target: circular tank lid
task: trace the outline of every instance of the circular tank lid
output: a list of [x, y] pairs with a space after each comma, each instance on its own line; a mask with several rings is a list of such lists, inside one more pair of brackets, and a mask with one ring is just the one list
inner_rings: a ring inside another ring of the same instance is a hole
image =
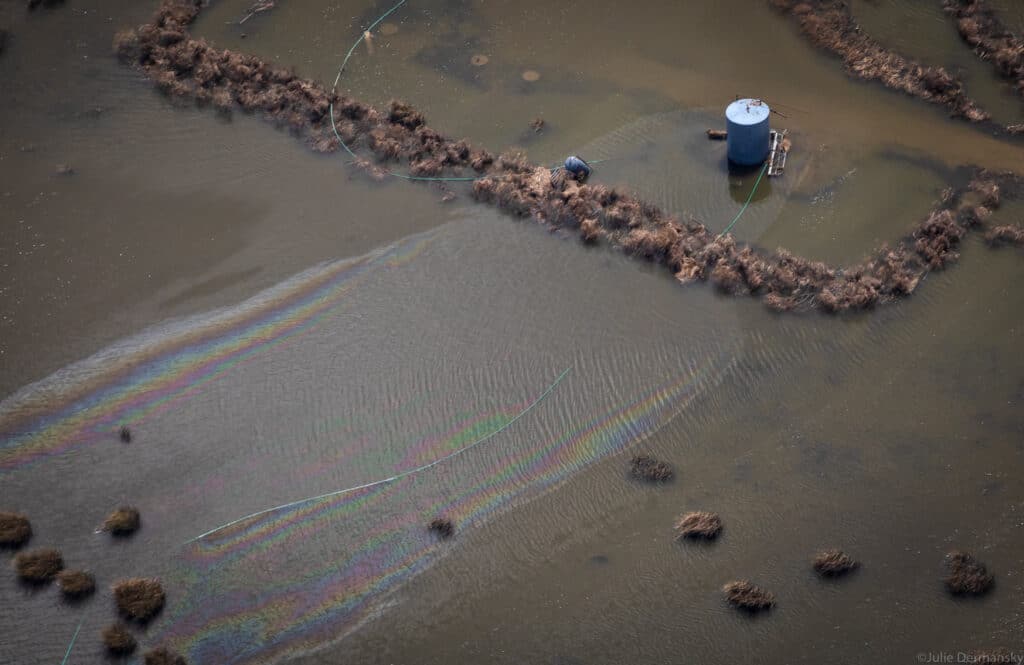
[[726, 110], [726, 118], [731, 122], [740, 125], [756, 125], [762, 123], [768, 118], [770, 111], [768, 104], [762, 100], [754, 99], [740, 99], [731, 103]]

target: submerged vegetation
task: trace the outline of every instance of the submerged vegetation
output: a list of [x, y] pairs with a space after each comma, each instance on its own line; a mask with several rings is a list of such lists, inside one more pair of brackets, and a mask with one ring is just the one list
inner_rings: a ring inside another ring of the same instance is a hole
[[140, 514], [138, 510], [132, 507], [126, 506], [122, 506], [110, 514], [105, 520], [102, 529], [116, 536], [126, 536], [132, 534], [140, 528], [141, 522]]
[[638, 454], [631, 459], [630, 468], [631, 476], [637, 479], [648, 482], [666, 482], [672, 479], [674, 475], [674, 471], [670, 464], [659, 460], [648, 454]]
[[0, 512], [0, 547], [11, 548], [18, 548], [25, 544], [32, 537], [32, 530], [31, 523], [25, 515], [19, 513], [7, 512]]
[[945, 583], [948, 590], [955, 595], [980, 595], [989, 591], [994, 584], [994, 578], [983, 563], [975, 559], [973, 555], [967, 552], [958, 550], [950, 553], [946, 556], [947, 573]]
[[772, 608], [775, 604], [774, 594], [746, 580], [741, 580], [728, 583], [721, 588], [728, 602], [738, 608], [751, 612], [756, 612]]
[[838, 577], [854, 570], [859, 567], [859, 563], [844, 552], [838, 549], [829, 549], [820, 552], [813, 558], [813, 566], [816, 572], [825, 577]]
[[695, 539], [715, 539], [722, 531], [722, 520], [716, 513], [705, 511], [695, 511], [686, 513], [677, 520], [675, 527], [677, 534], [677, 538], [682, 539], [686, 538]]
[[80, 599], [92, 594], [95, 589], [95, 579], [92, 574], [85, 571], [77, 570], [62, 570], [57, 576], [57, 583], [61, 591], [67, 598], [74, 599]]
[[163, 607], [165, 600], [165, 594], [159, 581], [151, 578], [131, 578], [116, 583], [112, 589], [116, 605], [119, 611], [125, 618], [144, 623], [158, 614]]
[[127, 627], [120, 623], [116, 623], [110, 625], [103, 629], [101, 635], [103, 643], [108, 653], [114, 656], [125, 656], [134, 652], [137, 646], [137, 642], [133, 635], [128, 631]]
[[50, 548], [42, 548], [19, 553], [14, 559], [14, 567], [20, 579], [31, 584], [43, 584], [52, 581], [63, 568], [64, 564], [62, 556], [58, 550]]

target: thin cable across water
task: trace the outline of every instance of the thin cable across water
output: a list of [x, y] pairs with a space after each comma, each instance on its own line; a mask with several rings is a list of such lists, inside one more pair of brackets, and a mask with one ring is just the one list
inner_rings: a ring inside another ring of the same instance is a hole
[[718, 237], [721, 238], [730, 231], [749, 206], [756, 191], [761, 181], [768, 166], [768, 161], [765, 161], [764, 165], [761, 170], [755, 183], [746, 201], [741, 209], [726, 228], [720, 233]]
[[227, 528], [256, 517], [308, 503], [357, 491], [393, 482], [431, 468], [455, 457], [481, 444], [506, 430], [546, 399], [570, 372], [571, 367], [567, 367], [536, 399], [502, 426], [465, 446], [433, 461], [386, 478], [343, 489], [306, 498], [259, 511], [245, 516], [209, 530], [183, 543], [188, 545]]
[[[364, 41], [366, 34], [370, 32], [385, 19], [408, 1], [401, 0], [375, 20], [357, 39], [348, 50], [339, 69], [332, 87], [332, 98], [337, 95], [337, 89], [341, 77], [349, 61], [358, 45]], [[447, 182], [470, 182], [487, 178], [499, 178], [508, 176], [495, 175], [438, 177], [422, 176], [415, 176], [387, 170], [388, 175], [412, 181]], [[360, 159], [341, 137], [336, 125], [333, 107], [333, 100], [329, 106], [329, 111], [333, 133], [346, 152], [354, 159]], [[591, 165], [609, 161], [609, 159], [593, 160], [589, 162]], [[556, 166], [550, 169], [555, 172], [562, 167]]]
[[66, 665], [68, 661], [70, 654], [79, 634], [81, 628], [84, 622], [84, 617], [78, 625], [71, 641], [67, 648], [66, 652], [62, 661], [61, 660], [61, 665]]

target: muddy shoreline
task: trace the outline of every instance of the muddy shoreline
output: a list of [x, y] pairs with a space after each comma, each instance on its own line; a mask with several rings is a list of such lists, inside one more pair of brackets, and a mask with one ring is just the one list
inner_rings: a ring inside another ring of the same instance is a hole
[[[410, 105], [394, 100], [384, 112], [330, 90], [285, 68], [276, 68], [254, 56], [218, 49], [187, 32], [205, 4], [198, 0], [164, 0], [150, 23], [117, 34], [114, 45], [121, 59], [138, 67], [172, 98], [191, 99], [228, 113], [235, 108], [257, 114], [303, 138], [315, 151], [329, 153], [343, 148], [341, 140], [352, 150], [368, 150], [376, 160], [359, 157], [354, 162], [376, 180], [389, 177], [388, 164], [401, 164], [417, 178], [473, 177], [473, 198], [520, 217], [530, 217], [550, 227], [578, 234], [585, 243], [603, 243], [669, 268], [680, 282], [710, 281], [724, 293], [754, 295], [778, 311], [818, 309], [830, 312], [865, 309], [909, 295], [929, 271], [941, 269], [958, 259], [958, 243], [970, 231], [981, 226], [1003, 196], [1018, 197], [1024, 188], [1018, 175], [965, 169], [964, 186], [946, 189], [940, 202], [911, 232], [892, 247], [883, 246], [861, 264], [840, 269], [793, 255], [782, 249], [772, 253], [736, 242], [732, 235], [717, 235], [697, 219], [681, 220], [628, 193], [615, 188], [578, 182], [563, 171], [532, 164], [520, 153], [493, 154], [462, 140], [452, 140], [429, 128], [423, 115]], [[940, 68], [925, 68], [901, 59], [889, 60], [883, 69], [873, 69], [869, 58], [860, 70], [904, 86], [906, 91], [955, 108], [960, 115], [979, 122], [988, 117], [962, 93], [962, 87]], [[881, 58], [881, 48], [851, 26], [852, 19], [842, 3], [820, 2], [815, 10], [808, 4], [778, 0], [774, 3], [799, 17], [806, 31], [824, 44], [855, 44], [851, 55], [866, 49]]]

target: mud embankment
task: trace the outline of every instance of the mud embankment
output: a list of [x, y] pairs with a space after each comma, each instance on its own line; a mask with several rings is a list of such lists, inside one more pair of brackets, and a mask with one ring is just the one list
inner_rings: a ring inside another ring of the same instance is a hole
[[[695, 219], [683, 221], [624, 191], [603, 185], [580, 183], [564, 173], [530, 163], [520, 154], [493, 155], [462, 140], [452, 140], [427, 127], [423, 115], [407, 104], [393, 101], [385, 112], [328, 90], [318, 82], [297, 76], [292, 70], [273, 67], [253, 56], [217, 49], [186, 31], [203, 6], [196, 0], [165, 0], [150, 23], [118, 34], [115, 45], [120, 56], [141, 69], [172, 97], [193, 100], [227, 111], [236, 108], [259, 114], [305, 138], [315, 151], [332, 152], [342, 148], [329, 117], [332, 107], [338, 134], [352, 150], [374, 157], [355, 160], [372, 177], [386, 178], [388, 163], [403, 164], [416, 177], [475, 175], [472, 190], [475, 199], [578, 235], [586, 243], [604, 243], [669, 268], [681, 282], [710, 281], [725, 293], [754, 295], [776, 310], [821, 309], [832, 312], [867, 308], [911, 294], [929, 271], [941, 269], [957, 259], [957, 248], [964, 235], [983, 224], [1004, 193], [1021, 195], [1021, 178], [975, 170], [964, 187], [948, 190], [930, 214], [892, 248], [882, 247], [862, 264], [840, 269], [793, 255], [786, 251], [767, 252], [737, 243], [731, 235], [720, 236]], [[840, 4], [822, 14], [805, 3], [789, 8], [816, 38], [840, 48], [854, 38], [860, 46], [848, 52], [852, 68], [881, 77], [893, 75], [893, 83], [930, 100], [947, 103], [972, 120], [985, 117], [943, 70], [920, 67], [894, 56], [883, 68], [870, 63], [886, 53], [858, 34]], [[856, 53], [874, 54], [859, 61]]]

